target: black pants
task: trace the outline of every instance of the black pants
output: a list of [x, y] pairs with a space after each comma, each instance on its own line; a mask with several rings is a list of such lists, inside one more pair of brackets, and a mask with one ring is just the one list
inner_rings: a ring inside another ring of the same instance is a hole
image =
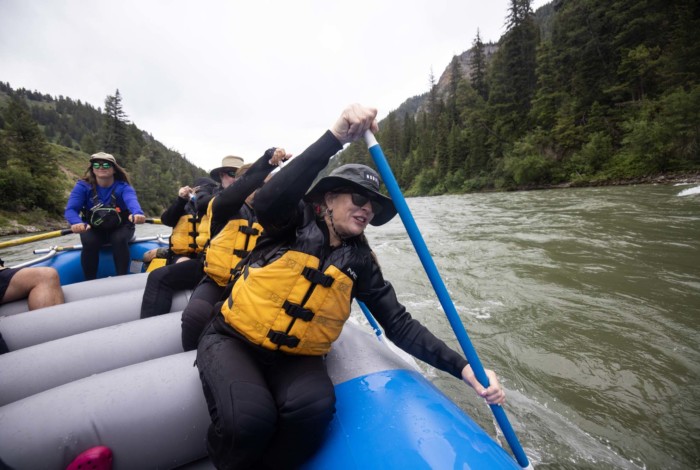
[[117, 227], [111, 231], [103, 230], [105, 231], [92, 228], [86, 232], [80, 234], [82, 246], [81, 259], [81, 263], [86, 281], [96, 279], [97, 275], [99, 260], [99, 251], [102, 246], [108, 244], [112, 244], [112, 251], [115, 267], [116, 275], [123, 275], [128, 273], [130, 264], [130, 258], [129, 241], [132, 239], [135, 232], [135, 226], [130, 223], [126, 223]]
[[207, 441], [209, 457], [218, 469], [268, 468], [273, 469], [297, 468], [311, 456], [319, 447], [335, 411], [335, 395], [333, 386], [326, 370], [324, 358], [320, 356], [295, 356], [258, 347], [236, 333], [224, 321], [220, 314], [208, 327], [198, 346], [197, 364], [212, 423], [208, 429]]
[[197, 258], [190, 260], [176, 263], [159, 268], [152, 271], [148, 274], [146, 285], [143, 296], [140, 317], [145, 318], [163, 314], [170, 312], [174, 292], [187, 289], [194, 289], [200, 281], [204, 275], [202, 259]]
[[220, 301], [226, 287], [221, 287], [210, 277], [205, 275], [204, 277], [194, 290], [187, 305], [182, 313], [181, 322], [181, 338], [184, 351], [196, 350], [198, 341], [203, 331], [214, 316], [215, 311], [214, 308], [215, 304]]

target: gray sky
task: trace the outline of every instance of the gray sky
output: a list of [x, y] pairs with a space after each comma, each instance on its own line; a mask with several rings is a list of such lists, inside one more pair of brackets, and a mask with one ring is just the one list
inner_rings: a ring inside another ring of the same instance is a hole
[[[255, 161], [267, 147], [280, 146], [297, 155], [328, 128], [347, 104], [357, 102], [378, 108], [380, 120], [407, 98], [428, 91], [430, 70], [438, 78], [453, 56], [470, 48], [478, 28], [483, 42], [496, 41], [503, 35], [509, 0], [361, 0], [338, 2], [331, 0], [198, 0], [0, 0], [0, 79], [15, 88], [25, 88], [56, 96], [61, 95], [102, 108], [106, 97], [119, 89], [128, 118], [168, 147], [185, 154], [190, 161], [208, 170], [218, 165], [226, 154], [240, 155], [247, 161]], [[545, 4], [547, 0], [534, 0], [533, 9]]]

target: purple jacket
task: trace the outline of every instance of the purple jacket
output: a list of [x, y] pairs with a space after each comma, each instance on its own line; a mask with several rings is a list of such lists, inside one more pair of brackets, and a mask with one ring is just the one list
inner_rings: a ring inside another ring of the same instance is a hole
[[[111, 204], [111, 194], [113, 189], [116, 197], [117, 206], [123, 211], [127, 210], [132, 214], [144, 214], [139, 204], [136, 193], [132, 186], [124, 181], [118, 180], [111, 186], [104, 188], [97, 186], [97, 193], [99, 201], [105, 204]], [[68, 223], [72, 225], [84, 222], [80, 216], [81, 210], [87, 212], [93, 205], [92, 199], [93, 193], [91, 185], [83, 180], [79, 180], [76, 184], [71, 192], [64, 212], [64, 216]]]

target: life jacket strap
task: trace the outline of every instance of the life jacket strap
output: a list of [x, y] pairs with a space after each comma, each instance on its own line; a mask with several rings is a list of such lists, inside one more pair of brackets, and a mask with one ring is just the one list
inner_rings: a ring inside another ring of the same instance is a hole
[[298, 318], [304, 321], [308, 322], [312, 320], [315, 314], [310, 310], [304, 308], [297, 304], [294, 304], [288, 301], [284, 301], [283, 307], [286, 313], [290, 316], [294, 318]]
[[298, 337], [288, 335], [283, 332], [274, 330], [270, 330], [267, 335], [271, 342], [280, 346], [285, 346], [291, 348], [297, 347], [300, 341]]
[[239, 258], [244, 258], [251, 252], [247, 250], [234, 249], [236, 250], [233, 250], [233, 254]]
[[246, 226], [239, 226], [238, 230], [243, 233], [247, 235], [257, 235], [259, 234], [259, 230], [257, 228]]
[[317, 284], [322, 286], [328, 288], [332, 285], [334, 281], [333, 277], [326, 275], [320, 271], [309, 267], [305, 267], [302, 272], [302, 275], [313, 284]]

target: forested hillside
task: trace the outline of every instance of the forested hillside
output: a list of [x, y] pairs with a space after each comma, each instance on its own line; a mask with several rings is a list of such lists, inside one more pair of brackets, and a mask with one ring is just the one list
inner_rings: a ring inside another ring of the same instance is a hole
[[[456, 193], [475, 190], [544, 187], [560, 184], [585, 185], [618, 182], [700, 170], [700, 2], [687, 0], [555, 0], [533, 13], [530, 0], [511, 0], [506, 32], [496, 45], [483, 44], [478, 32], [468, 53], [456, 56], [439, 81], [430, 76], [430, 91], [389, 114], [380, 124], [378, 139], [401, 185], [409, 195]], [[349, 161], [370, 162], [363, 145], [355, 143], [334, 160], [334, 165]]]
[[[178, 188], [193, 181], [198, 176], [207, 175], [204, 170], [197, 167], [177, 152], [167, 148], [147, 132], [130, 123], [123, 110], [121, 96], [118, 90], [112, 95], [106, 97], [104, 110], [63, 96], [55, 97], [20, 88], [15, 91], [9, 83], [0, 83], [0, 191], [6, 196], [0, 200], [0, 212], [21, 214], [30, 213], [33, 218], [60, 219], [70, 190], [87, 169], [89, 156], [99, 150], [113, 154], [121, 166], [126, 169], [137, 192], [142, 206], [147, 215], [157, 218], [175, 196]], [[7, 221], [0, 217], [0, 226]]]

